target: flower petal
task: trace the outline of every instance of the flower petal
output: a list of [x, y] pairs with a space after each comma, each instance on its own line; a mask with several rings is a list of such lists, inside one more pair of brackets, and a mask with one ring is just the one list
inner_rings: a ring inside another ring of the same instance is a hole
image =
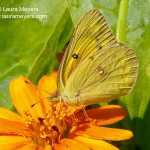
[[85, 125], [80, 125], [75, 132], [72, 132], [72, 134], [77, 135], [88, 137], [96, 139], [108, 140], [115, 141], [130, 139], [133, 135], [131, 131], [127, 130], [112, 128], [102, 127], [94, 126], [87, 124], [83, 124]]
[[86, 146], [74, 140], [70, 139], [62, 139], [60, 143], [61, 144], [54, 144], [54, 148], [57, 150], [89, 150], [91, 149]]
[[18, 111], [22, 116], [26, 117], [25, 115], [25, 111], [28, 110], [30, 110], [31, 113], [33, 118], [42, 117], [43, 117], [42, 111], [40, 106], [39, 108], [39, 105], [35, 105], [33, 108], [32, 105], [38, 103], [39, 101], [37, 94], [37, 91], [35, 87], [31, 84], [29, 80], [22, 76], [20, 76], [20, 77], [11, 81], [10, 88], [10, 94], [14, 105]]
[[101, 150], [120, 150], [118, 148], [104, 141], [100, 140], [91, 139], [86, 137], [79, 136], [75, 136], [73, 139], [78, 142], [79, 142], [85, 145], [91, 149], [94, 150], [100, 149]]
[[0, 108], [0, 118], [7, 119], [11, 121], [13, 121], [24, 122], [22, 117], [16, 113], [13, 112], [5, 108]]
[[44, 150], [52, 150], [54, 149], [50, 146], [51, 145], [47, 143], [44, 148]]
[[18, 134], [16, 135], [23, 135], [30, 136], [28, 135], [27, 135], [26, 131], [25, 133], [26, 125], [25, 124], [21, 122], [11, 121], [4, 119], [0, 118], [0, 134], [14, 135]]
[[14, 150], [24, 145], [29, 143], [30, 141], [30, 140], [24, 137], [20, 136], [0, 136], [0, 149], [3, 150]]
[[[39, 86], [39, 90], [38, 91], [41, 97], [41, 99], [47, 98], [51, 97], [49, 96], [54, 93], [57, 89], [57, 83], [56, 85], [57, 77], [57, 72], [54, 71], [50, 74], [52, 75], [46, 75], [42, 77], [39, 81], [38, 88]], [[40, 90], [41, 89], [43, 90]], [[45, 91], [47, 92], [44, 92]]]
[[[94, 108], [92, 109], [86, 110], [86, 112], [88, 116], [91, 120], [91, 123], [93, 123], [97, 125], [106, 125], [115, 123], [123, 119], [127, 114], [128, 113], [124, 110], [118, 105], [106, 105], [106, 106]], [[78, 117], [82, 116], [84, 115], [81, 111], [78, 115]]]
[[[17, 150], [45, 150], [45, 149], [37, 147], [38, 146], [33, 144], [33, 143], [29, 143], [27, 144], [22, 146], [16, 149]], [[50, 150], [51, 150], [51, 149], [50, 148]]]
[[[51, 94], [53, 94], [57, 89], [56, 80], [57, 82], [57, 73], [58, 72], [54, 71], [50, 74], [52, 75], [46, 75], [42, 77], [39, 81], [38, 87], [40, 87], [36, 90], [38, 90], [38, 95], [41, 101], [40, 104], [43, 111], [43, 114], [47, 115], [46, 114], [47, 111], [46, 110], [49, 110], [49, 101]], [[44, 111], [45, 110], [45, 113]]]

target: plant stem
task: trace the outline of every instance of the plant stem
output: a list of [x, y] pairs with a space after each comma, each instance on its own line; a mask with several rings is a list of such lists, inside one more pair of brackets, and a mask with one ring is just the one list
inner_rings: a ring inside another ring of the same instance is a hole
[[116, 33], [117, 37], [117, 40], [120, 42], [124, 42], [125, 41], [126, 33], [126, 18], [128, 6], [128, 0], [121, 0], [120, 3], [119, 13], [117, 27]]

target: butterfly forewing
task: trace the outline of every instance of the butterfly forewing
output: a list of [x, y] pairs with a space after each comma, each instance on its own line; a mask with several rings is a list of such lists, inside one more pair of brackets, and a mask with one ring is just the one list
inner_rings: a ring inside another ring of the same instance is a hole
[[[61, 84], [58, 83], [58, 87], [60, 87], [62, 83], [63, 85], [64, 83], [64, 87], [69, 77], [77, 66], [80, 63], [86, 58], [92, 55], [97, 51], [98, 51], [103, 48], [108, 47], [112, 45], [117, 45], [117, 42], [114, 36], [113, 35], [111, 30], [108, 25], [106, 21], [100, 12], [96, 10], [91, 10], [81, 19], [74, 32], [72, 38], [68, 47], [65, 55], [63, 59], [59, 74], [59, 78], [61, 78]], [[73, 58], [73, 56], [71, 55], [73, 55], [77, 56], [77, 59]]]

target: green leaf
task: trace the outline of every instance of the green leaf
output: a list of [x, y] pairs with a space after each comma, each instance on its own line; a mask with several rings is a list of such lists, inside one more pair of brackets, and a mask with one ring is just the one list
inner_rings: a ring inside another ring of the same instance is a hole
[[[73, 27], [71, 18], [66, 6], [65, 2], [59, 1], [51, 1], [47, 0], [43, 1], [37, 1], [35, 0], [31, 1], [27, 1], [23, 0], [21, 1], [16, 1], [12, 2], [8, 1], [4, 1], [0, 2], [1, 10], [2, 7], [13, 8], [23, 7], [30, 8], [38, 8], [38, 12], [31, 12], [23, 11], [25, 12], [16, 11], [18, 12], [5, 11], [1, 11], [0, 15], [5, 14], [10, 15], [14, 14], [33, 15], [31, 14], [38, 15], [47, 15], [47, 18], [43, 18], [15, 19], [10, 19], [0, 18], [0, 62], [1, 60], [0, 67], [0, 105], [9, 108], [11, 105], [11, 101], [9, 95], [9, 84], [12, 79], [17, 77], [21, 75], [29, 76], [29, 78], [33, 80], [34, 83], [36, 83], [40, 76], [53, 69], [54, 61], [56, 64], [56, 57], [54, 60], [54, 55], [57, 50], [61, 48], [66, 44], [70, 37], [72, 32]], [[67, 36], [65, 32], [65, 31], [67, 31]]]
[[[55, 62], [56, 56], [55, 57], [56, 52], [62, 50], [65, 46], [65, 45], [69, 39], [71, 35], [73, 27], [72, 21], [69, 12], [67, 8], [66, 9], [62, 15], [55, 28], [53, 32], [50, 36], [43, 49], [35, 61], [35, 62], [32, 67], [28, 75], [28, 78], [32, 80], [33, 83], [37, 83], [37, 82], [41, 76], [53, 70]], [[66, 36], [66, 32], [68, 33]]]

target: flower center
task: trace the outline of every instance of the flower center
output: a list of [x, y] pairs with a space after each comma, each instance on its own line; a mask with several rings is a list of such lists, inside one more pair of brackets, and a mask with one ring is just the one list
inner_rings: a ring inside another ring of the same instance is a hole
[[45, 117], [41, 117], [33, 118], [32, 113], [31, 113], [28, 111], [25, 112], [26, 118], [25, 116], [26, 124], [26, 131], [30, 133], [31, 136], [33, 141], [40, 146], [44, 146], [47, 144], [53, 146], [53, 145], [55, 142], [59, 143], [62, 138], [67, 137], [68, 134], [70, 130], [68, 117], [67, 116], [69, 112], [70, 114], [70, 110], [66, 107], [69, 107], [63, 103], [60, 104], [59, 102], [50, 102], [50, 105], [49, 110], [46, 111], [46, 113]]

